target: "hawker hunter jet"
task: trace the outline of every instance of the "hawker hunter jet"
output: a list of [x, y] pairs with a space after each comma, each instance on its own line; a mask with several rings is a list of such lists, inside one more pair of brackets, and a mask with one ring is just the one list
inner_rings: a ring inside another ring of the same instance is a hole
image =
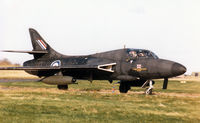
[[143, 49], [139, 49], [127, 48], [110, 51], [88, 55], [78, 56], [70, 56], [61, 54], [55, 51], [39, 34], [36, 30], [30, 28], [29, 30], [32, 43], [33, 49], [32, 51], [22, 51], [4, 50], [4, 52], [10, 52], [27, 53], [32, 54], [34, 58], [23, 63], [23, 67], [1, 67], [0, 70], [24, 70], [28, 73], [40, 77], [40, 81], [49, 84], [53, 84], [57, 85], [58, 89], [64, 90], [68, 89], [68, 84], [75, 84], [77, 80], [81, 79], [90, 81], [97, 80], [108, 80], [111, 84], [115, 80], [119, 80], [120, 85], [118, 90], [122, 93], [127, 93], [131, 87], [147, 87], [145, 91], [146, 94], [151, 94], [152, 92], [154, 81], [151, 79], [159, 79], [164, 78], [163, 89], [167, 89], [168, 78], [178, 76], [186, 72], [186, 68], [182, 65], [178, 63], [169, 60], [159, 59], [157, 55], [152, 52], [148, 50]]

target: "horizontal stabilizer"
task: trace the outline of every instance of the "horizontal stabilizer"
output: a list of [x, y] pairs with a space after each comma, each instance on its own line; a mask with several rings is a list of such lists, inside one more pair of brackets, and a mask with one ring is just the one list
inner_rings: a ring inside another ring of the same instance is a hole
[[3, 50], [0, 52], [10, 52], [19, 53], [23, 53], [36, 54], [47, 54], [49, 52], [45, 50], [43, 51], [23, 51], [9, 50]]

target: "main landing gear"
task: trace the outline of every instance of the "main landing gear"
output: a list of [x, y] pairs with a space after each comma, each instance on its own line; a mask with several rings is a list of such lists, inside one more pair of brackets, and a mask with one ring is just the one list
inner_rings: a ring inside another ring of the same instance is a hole
[[119, 89], [120, 93], [127, 93], [128, 91], [129, 89], [130, 91], [131, 87], [129, 83], [124, 81], [121, 81], [120, 84]]
[[57, 88], [60, 90], [68, 90], [68, 85], [57, 85]]

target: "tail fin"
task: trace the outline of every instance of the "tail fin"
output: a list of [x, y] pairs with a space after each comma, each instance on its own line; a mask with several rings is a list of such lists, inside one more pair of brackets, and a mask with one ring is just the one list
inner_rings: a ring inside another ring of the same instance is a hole
[[49, 46], [39, 34], [37, 31], [31, 28], [29, 30], [30, 35], [33, 48], [33, 51], [36, 51], [47, 50], [47, 47], [49, 50]]
[[46, 57], [44, 56], [48, 57], [51, 57], [51, 54], [55, 54], [53, 55], [60, 54], [58, 53], [52, 48], [51, 48], [49, 44], [47, 43], [46, 42], [40, 35], [37, 31], [31, 28], [29, 28], [29, 31], [30, 35], [33, 48], [33, 51], [37, 51], [39, 52], [43, 51], [47, 51], [47, 53], [43, 53], [39, 54], [37, 53], [33, 54], [35, 59], [37, 59], [41, 57]]

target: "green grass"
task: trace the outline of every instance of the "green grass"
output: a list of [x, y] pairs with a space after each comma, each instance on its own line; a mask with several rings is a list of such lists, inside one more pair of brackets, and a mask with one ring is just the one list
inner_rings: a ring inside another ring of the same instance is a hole
[[[97, 123], [102, 122], [139, 122], [151, 123], [160, 122], [164, 123], [185, 122], [200, 122], [200, 82], [193, 82], [181, 83], [178, 81], [170, 81], [167, 90], [162, 90], [162, 82], [157, 79], [155, 86], [154, 95], [144, 95], [143, 93], [144, 89], [134, 87], [126, 94], [119, 94], [118, 89], [119, 85], [110, 84], [106, 81], [94, 81], [92, 84], [87, 81], [80, 81], [78, 85], [69, 85], [69, 91], [58, 91], [55, 85], [48, 85], [41, 83], [28, 82], [0, 83], [0, 122], [4, 123], [33, 123], [52, 123], [75, 122], [79, 123], [86, 122], [93, 122]], [[115, 92], [111, 93], [114, 86]]]

